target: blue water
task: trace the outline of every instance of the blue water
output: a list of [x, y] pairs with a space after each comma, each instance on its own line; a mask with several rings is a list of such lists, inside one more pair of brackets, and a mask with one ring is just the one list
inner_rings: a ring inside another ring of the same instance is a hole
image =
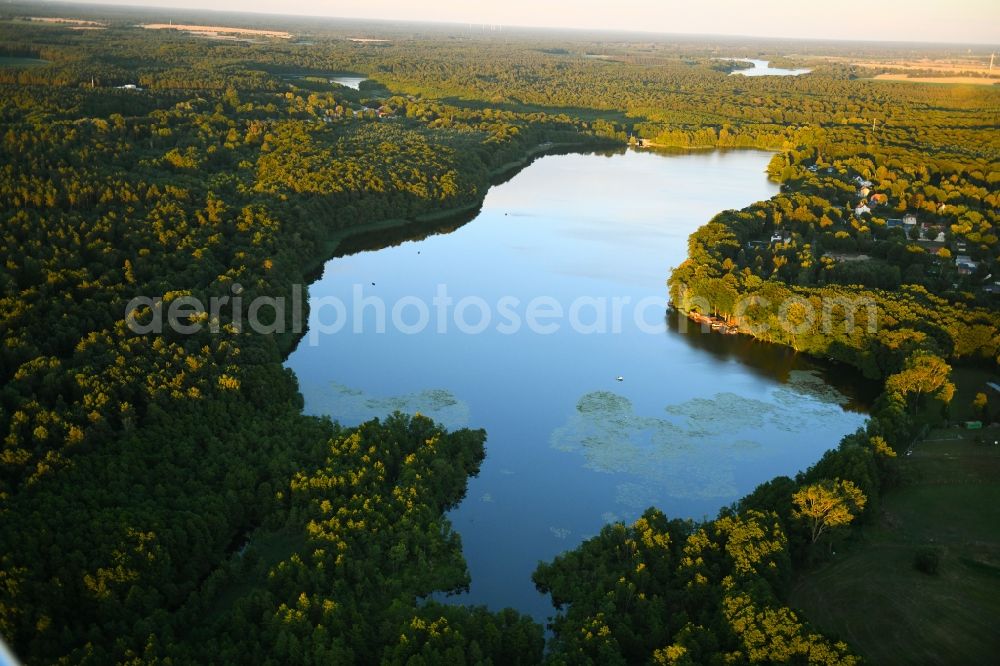
[[[450, 233], [332, 260], [310, 289], [312, 329], [286, 363], [298, 375], [308, 410], [351, 424], [398, 409], [421, 412], [451, 426], [487, 429], [487, 459], [451, 518], [461, 537], [472, 577], [471, 591], [456, 600], [498, 607], [512, 606], [541, 620], [553, 613], [548, 598], [536, 593], [529, 578], [536, 565], [596, 534], [607, 521], [632, 520], [651, 504], [674, 516], [704, 518], [777, 474], [795, 474], [863, 422], [864, 414], [830, 383], [837, 379], [792, 353], [738, 336], [682, 332], [664, 316], [666, 275], [686, 257], [687, 236], [721, 209], [742, 207], [778, 192], [764, 175], [769, 153], [741, 151], [667, 155], [631, 151], [623, 154], [544, 156], [507, 182], [490, 190], [478, 217]], [[533, 330], [528, 324], [529, 302], [541, 298], [535, 308], [563, 311], [563, 317], [538, 317]], [[385, 328], [380, 333], [376, 299], [385, 304]], [[464, 297], [464, 317], [461, 329], [453, 314]], [[612, 299], [622, 304], [617, 333]], [[444, 288], [452, 304], [432, 301]], [[359, 298], [372, 300], [354, 317]], [[646, 302], [637, 324], [635, 304]], [[603, 298], [608, 316], [599, 316]]]

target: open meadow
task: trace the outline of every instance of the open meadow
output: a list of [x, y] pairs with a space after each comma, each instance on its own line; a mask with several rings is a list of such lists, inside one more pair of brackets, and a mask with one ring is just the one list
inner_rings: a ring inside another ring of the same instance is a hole
[[[995, 658], [1000, 642], [996, 630], [996, 618], [1000, 616], [1000, 541], [996, 528], [1000, 523], [1000, 449], [993, 441], [1000, 439], [1000, 427], [974, 431], [952, 428], [933, 431], [901, 460], [901, 486], [885, 494], [879, 524], [863, 529], [861, 541], [800, 581], [791, 594], [791, 606], [802, 609], [821, 630], [845, 639], [871, 662], [879, 664], [925, 663], [930, 664], [990, 663]], [[917, 552], [928, 547], [941, 555], [938, 574], [924, 574], [915, 567]]]

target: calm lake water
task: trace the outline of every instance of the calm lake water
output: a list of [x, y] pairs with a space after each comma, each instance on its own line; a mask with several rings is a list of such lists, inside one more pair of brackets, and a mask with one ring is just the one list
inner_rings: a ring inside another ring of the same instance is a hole
[[[731, 75], [756, 76], [767, 76], [771, 75], [778, 76], [796, 76], [809, 73], [811, 69], [791, 69], [773, 68], [769, 66], [769, 62], [762, 60], [747, 59], [744, 61], [752, 63], [753, 67], [751, 68], [733, 71]], [[740, 59], [741, 63], [745, 60]]]
[[367, 79], [364, 77], [335, 77], [330, 79], [330, 83], [335, 83], [358, 91], [361, 83]]
[[[352, 424], [397, 410], [427, 414], [448, 426], [487, 429], [487, 457], [464, 502], [451, 515], [472, 574], [471, 591], [456, 600], [518, 609], [542, 620], [553, 613], [549, 600], [536, 592], [529, 577], [537, 564], [579, 544], [613, 520], [633, 520], [652, 504], [671, 516], [708, 518], [767, 479], [804, 469], [865, 420], [847, 387], [854, 378], [837, 376], [792, 353], [744, 338], [678, 330], [678, 322], [664, 316], [668, 270], [685, 259], [688, 235], [722, 209], [742, 207], [778, 192], [765, 174], [769, 153], [742, 151], [666, 155], [630, 151], [626, 153], [546, 156], [490, 191], [478, 216], [453, 231], [328, 261], [321, 279], [310, 287], [312, 329], [286, 363], [298, 375], [308, 411]], [[386, 304], [386, 330], [377, 332], [377, 301]], [[564, 312], [528, 323], [532, 300], [537, 312]], [[343, 323], [339, 333], [320, 335], [317, 321], [332, 328]], [[615, 333], [614, 299], [621, 310], [620, 331]], [[358, 317], [354, 316], [360, 299], [370, 299]], [[454, 302], [445, 308], [442, 289]], [[330, 303], [344, 303], [343, 316]], [[459, 310], [465, 333], [454, 321]]]

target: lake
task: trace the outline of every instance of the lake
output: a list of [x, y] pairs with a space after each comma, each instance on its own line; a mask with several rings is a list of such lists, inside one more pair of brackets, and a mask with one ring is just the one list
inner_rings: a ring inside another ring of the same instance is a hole
[[754, 66], [750, 68], [733, 71], [730, 75], [757, 76], [796, 76], [810, 73], [811, 69], [790, 69], [774, 68], [769, 66], [769, 61], [749, 59], [738, 59], [742, 62], [749, 62]]
[[359, 91], [361, 82], [367, 80], [366, 77], [334, 77], [329, 80], [332, 83], [338, 84]]
[[299, 378], [308, 413], [327, 414], [349, 425], [394, 411], [421, 412], [449, 426], [487, 429], [487, 456], [463, 503], [449, 515], [461, 536], [472, 579], [470, 592], [455, 599], [500, 608], [510, 605], [541, 620], [553, 613], [549, 600], [535, 591], [529, 577], [537, 564], [579, 544], [610, 521], [632, 521], [652, 504], [674, 517], [708, 518], [767, 479], [804, 469], [864, 421], [864, 408], [848, 388], [856, 378], [817, 366], [798, 354], [743, 337], [705, 333], [665, 315], [667, 274], [685, 258], [688, 235], [722, 209], [742, 207], [779, 191], [765, 175], [769, 152], [737, 151], [664, 155], [632, 150], [613, 154], [578, 154], [541, 157], [507, 182], [491, 188], [474, 220], [442, 233], [330, 260], [311, 289], [310, 331], [286, 362]]

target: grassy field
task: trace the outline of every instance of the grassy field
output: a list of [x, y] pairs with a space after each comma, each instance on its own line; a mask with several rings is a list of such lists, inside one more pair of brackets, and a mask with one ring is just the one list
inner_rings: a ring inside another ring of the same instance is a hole
[[[883, 496], [880, 522], [863, 530], [861, 543], [835, 557], [833, 561], [805, 575], [792, 590], [791, 605], [802, 610], [819, 628], [844, 639], [873, 664], [994, 664], [1000, 649], [1000, 501], [1000, 447], [992, 443], [1000, 438], [1000, 426], [978, 431], [950, 428], [933, 431], [900, 461], [903, 483]], [[922, 574], [913, 566], [917, 550], [929, 546], [939, 549], [941, 555], [939, 575]]]
[[954, 422], [980, 420], [981, 416], [974, 409], [972, 404], [976, 394], [981, 392], [987, 395], [992, 412], [997, 412], [996, 408], [1000, 399], [1000, 394], [987, 386], [987, 382], [992, 382], [1000, 384], [1000, 379], [988, 369], [970, 366], [958, 366], [953, 368], [950, 378], [957, 388], [949, 408], [949, 417]]
[[0, 56], [0, 67], [27, 67], [44, 65], [49, 64], [49, 61], [35, 58]]

